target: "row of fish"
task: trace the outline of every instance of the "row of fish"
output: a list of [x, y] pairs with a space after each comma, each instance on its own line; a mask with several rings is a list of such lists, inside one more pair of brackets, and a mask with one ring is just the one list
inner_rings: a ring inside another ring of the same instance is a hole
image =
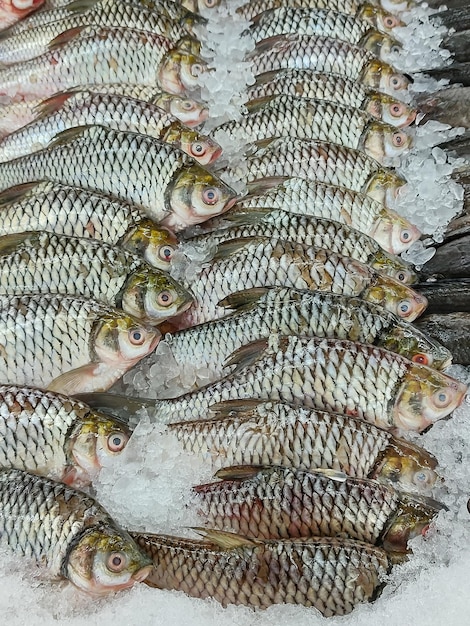
[[[404, 180], [383, 166], [412, 145], [405, 129], [417, 116], [414, 107], [394, 99], [410, 81], [379, 58], [398, 45], [390, 38], [401, 20], [381, 9], [311, 5], [276, 8], [276, 3], [249, 3], [239, 11], [264, 12], [247, 31], [258, 43], [248, 58], [256, 74], [267, 71], [252, 88], [248, 114], [215, 130], [213, 138], [196, 130], [208, 115], [205, 106], [185, 96], [208, 68], [198, 53], [206, 18], [187, 12], [219, 4], [209, 0], [183, 8], [177, 3], [101, 0], [38, 12], [3, 33], [0, 44], [4, 64], [29, 50], [34, 57], [0, 71], [0, 91], [5, 102], [5, 119], [35, 120], [20, 131], [14, 124], [0, 144], [1, 227], [0, 322], [2, 326], [1, 453], [0, 493], [6, 517], [16, 515], [16, 530], [2, 533], [2, 544], [40, 560], [80, 588], [97, 595], [141, 582], [230, 603], [262, 607], [282, 602], [312, 605], [325, 615], [344, 614], [377, 595], [392, 564], [406, 557], [408, 539], [423, 533], [443, 506], [427, 497], [438, 478], [437, 461], [423, 449], [396, 436], [405, 430], [423, 431], [461, 403], [467, 387], [438, 370], [448, 367], [452, 354], [410, 324], [426, 309], [426, 298], [409, 287], [418, 279], [412, 268], [396, 256], [420, 237], [419, 230], [387, 207]], [[173, 431], [183, 448], [204, 456], [218, 470], [219, 483], [194, 487], [194, 502], [200, 514], [202, 541], [122, 531], [100, 506], [77, 488], [88, 488], [105, 460], [124, 451], [136, 421], [133, 413], [144, 406]], [[189, 366], [188, 394], [170, 399], [161, 398], [154, 382], [164, 376], [168, 355], [183, 373]], [[226, 163], [218, 139], [239, 133], [247, 145], [245, 163]], [[140, 400], [133, 381], [125, 395], [88, 393], [108, 389], [128, 370], [125, 381], [147, 376]], [[226, 181], [244, 179], [250, 192], [242, 200]], [[128, 405], [122, 420], [89, 407], [97, 405], [117, 415]], [[88, 404], [56, 392], [82, 396]]]

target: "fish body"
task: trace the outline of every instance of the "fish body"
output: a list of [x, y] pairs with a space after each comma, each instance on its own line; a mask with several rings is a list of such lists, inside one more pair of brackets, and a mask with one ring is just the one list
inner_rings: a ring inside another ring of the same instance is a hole
[[113, 131], [100, 126], [90, 126], [69, 129], [58, 135], [55, 141], [47, 148], [0, 165], [0, 185], [3, 189], [26, 182], [32, 182], [43, 179], [113, 195], [120, 199], [143, 207], [151, 218], [171, 228], [179, 228], [202, 221], [229, 208], [235, 202], [235, 193], [224, 183], [203, 168], [190, 157], [176, 148], [150, 137], [136, 133]]
[[324, 73], [306, 69], [286, 69], [266, 73], [258, 76], [255, 83], [246, 90], [248, 98], [255, 101], [277, 95], [288, 95], [326, 101], [363, 110], [373, 117], [396, 127], [404, 127], [410, 125], [416, 117], [416, 110], [409, 105], [388, 95], [370, 89], [359, 83], [338, 74]]
[[[296, 177], [286, 178], [279, 177], [255, 181], [248, 184], [249, 195], [238, 202], [226, 216], [226, 224], [230, 224], [231, 215], [257, 208], [280, 209], [295, 215], [317, 216], [321, 218], [330, 219], [349, 226], [369, 236], [379, 243], [382, 248], [390, 253], [399, 254], [409, 248], [411, 244], [419, 238], [421, 233], [416, 227], [399, 215], [371, 197], [342, 187]], [[218, 223], [214, 218], [209, 224]]]
[[316, 471], [311, 472], [281, 467], [237, 466], [221, 469], [216, 475], [221, 481], [195, 486], [198, 512], [208, 527], [262, 539], [279, 539], [315, 537], [340, 537], [358, 540], [374, 545], [380, 545], [390, 552], [407, 552], [408, 540], [420, 535], [426, 530], [433, 519], [444, 506], [429, 500], [425, 501], [398, 492], [393, 488], [375, 481], [348, 477], [340, 473]]
[[55, 481], [14, 469], [0, 471], [0, 546], [20, 556], [24, 556], [43, 564], [54, 578], [66, 578], [80, 589], [93, 595], [100, 596], [130, 587], [135, 583], [143, 580], [151, 572], [150, 560], [139, 550], [129, 534], [118, 527], [108, 514], [94, 499], [82, 492]]
[[185, 126], [175, 117], [157, 106], [137, 99], [104, 93], [100, 94], [86, 91], [71, 90], [51, 97], [39, 105], [37, 118], [27, 126], [4, 138], [0, 143], [0, 162], [8, 161], [47, 147], [60, 132], [79, 126], [96, 125], [119, 131], [128, 131], [148, 135], [182, 150], [204, 166], [212, 163], [222, 152], [221, 148], [213, 139]]
[[253, 39], [257, 42], [280, 35], [293, 34], [328, 37], [355, 44], [373, 53], [379, 58], [386, 60], [392, 50], [399, 50], [401, 46], [388, 35], [376, 31], [371, 24], [360, 18], [330, 9], [295, 8], [290, 6], [267, 10], [253, 18], [253, 23], [247, 31]]
[[235, 309], [234, 313], [218, 320], [182, 330], [166, 337], [165, 342], [134, 368], [146, 379], [148, 391], [152, 391], [152, 379], [148, 372], [158, 368], [162, 370], [160, 378], [164, 379], [165, 366], [171, 361], [171, 375], [178, 373], [183, 380], [188, 382], [185, 390], [190, 390], [196, 381], [197, 387], [222, 377], [228, 371], [223, 367], [231, 353], [249, 343], [267, 337], [272, 333], [345, 339], [378, 346], [401, 355], [417, 363], [441, 369], [450, 365], [453, 357], [448, 350], [419, 331], [414, 325], [402, 320], [380, 307], [356, 298], [351, 298], [319, 291], [315, 292], [281, 288], [268, 289], [254, 289], [229, 296], [224, 302], [228, 309]]
[[258, 608], [266, 608], [274, 604], [291, 603], [316, 607], [324, 616], [341, 615], [351, 612], [358, 603], [370, 600], [380, 584], [380, 579], [388, 571], [388, 561], [385, 551], [362, 543], [333, 539], [266, 541], [250, 539], [219, 531], [206, 531], [212, 541], [198, 541], [161, 535], [133, 534], [137, 544], [153, 559], [154, 569], [146, 581], [150, 586], [165, 589], [180, 590], [193, 597], [213, 598], [225, 606], [231, 604], [242, 604]]
[[297, 404], [325, 411], [331, 411], [361, 418], [383, 428], [421, 431], [448, 415], [461, 404], [467, 389], [465, 385], [435, 370], [412, 362], [389, 351], [359, 343], [341, 340], [272, 335], [269, 339], [252, 343], [238, 350], [226, 364], [239, 366], [222, 380], [176, 398], [157, 401], [155, 407], [158, 421], [168, 422], [193, 420], [205, 415], [211, 405], [225, 400], [253, 398]]
[[133, 83], [155, 86], [175, 94], [180, 94], [195, 88], [197, 79], [195, 75], [203, 71], [204, 62], [189, 52], [175, 48], [174, 43], [162, 36], [143, 31], [121, 28], [108, 28], [91, 26], [69, 30], [55, 39], [47, 53], [25, 62], [18, 66], [14, 65], [0, 70], [0, 95], [15, 98], [31, 99], [48, 97], [59, 91], [72, 88], [85, 82], [96, 84], [107, 83]]
[[177, 437], [186, 450], [201, 457], [216, 470], [232, 465], [281, 465], [287, 468], [309, 471], [322, 468], [357, 478], [369, 478], [402, 490], [426, 494], [438, 480], [436, 459], [427, 451], [367, 422], [347, 416], [279, 403], [250, 400], [222, 402], [210, 408], [206, 419], [174, 423], [168, 427]]
[[125, 448], [130, 436], [129, 430], [123, 422], [93, 410], [84, 403], [65, 396], [31, 387], [0, 385], [0, 466], [7, 468], [15, 468], [48, 477], [78, 488], [91, 482], [105, 461], [119, 455]]
[[190, 21], [176, 22], [151, 10], [125, 3], [102, 0], [93, 8], [85, 11], [81, 10], [64, 9], [65, 16], [35, 27], [34, 30], [28, 30], [6, 38], [0, 39], [0, 62], [6, 65], [23, 62], [46, 53], [51, 42], [67, 30], [87, 26], [131, 28], [166, 37], [175, 43], [182, 38], [189, 35], [191, 27]]
[[116, 306], [146, 322], [155, 325], [188, 307], [192, 299], [190, 294], [167, 274], [146, 264], [142, 258], [110, 245], [90, 239], [83, 239], [44, 232], [7, 235], [0, 240], [0, 294], [11, 294], [54, 293], [95, 299], [111, 306]]
[[251, 62], [254, 75], [281, 69], [310, 69], [320, 72], [335, 73], [396, 97], [408, 87], [409, 79], [389, 65], [380, 60], [371, 53], [360, 46], [329, 37], [313, 36], [297, 34], [281, 35], [259, 42], [253, 51], [247, 55], [246, 60]]
[[255, 153], [247, 158], [243, 166], [226, 167], [226, 173], [234, 178], [240, 178], [247, 183], [266, 178], [283, 178], [296, 177], [342, 187], [363, 193], [387, 205], [396, 194], [398, 188], [405, 184], [404, 180], [389, 170], [384, 169], [377, 161], [360, 151], [335, 144], [318, 140], [309, 140], [284, 137], [267, 142]]
[[50, 294], [43, 295], [0, 296], [0, 362], [3, 384], [33, 386], [71, 395], [80, 392], [106, 390], [139, 360], [155, 348], [160, 338], [160, 332], [155, 328], [143, 325], [139, 320], [120, 311], [91, 300]]
[[111, 245], [117, 245], [134, 254], [140, 255], [152, 266], [169, 272], [170, 263], [178, 243], [175, 236], [169, 231], [152, 222], [140, 208], [105, 195], [91, 192], [78, 188], [45, 181], [37, 183], [27, 183], [0, 193], [0, 236], [29, 231], [46, 231], [61, 235], [95, 239]]
[[204, 234], [190, 235], [187, 241], [192, 245], [200, 246], [202, 250], [209, 249], [224, 241], [240, 238], [265, 236], [274, 239], [327, 249], [340, 255], [355, 259], [384, 274], [406, 284], [417, 282], [417, 275], [412, 270], [410, 265], [398, 257], [390, 255], [382, 249], [375, 240], [343, 224], [331, 220], [297, 215], [281, 210], [260, 210], [252, 209], [235, 211], [233, 207], [226, 217], [203, 223]]
[[231, 138], [244, 139], [249, 142], [284, 136], [294, 138], [332, 142], [347, 147], [361, 150], [381, 163], [387, 158], [398, 156], [409, 149], [412, 141], [411, 137], [395, 127], [373, 119], [365, 112], [357, 109], [323, 101], [285, 95], [274, 97], [250, 112], [239, 120], [226, 122], [213, 131], [216, 138], [221, 133]]
[[219, 318], [226, 312], [218, 303], [234, 292], [255, 287], [291, 287], [297, 289], [317, 290], [352, 296], [357, 296], [380, 305], [409, 321], [415, 320], [426, 307], [426, 301], [409, 287], [391, 278], [379, 274], [364, 264], [321, 248], [258, 237], [226, 241], [219, 245], [215, 255], [194, 280], [185, 282], [194, 296], [194, 303], [181, 320], [179, 329]]

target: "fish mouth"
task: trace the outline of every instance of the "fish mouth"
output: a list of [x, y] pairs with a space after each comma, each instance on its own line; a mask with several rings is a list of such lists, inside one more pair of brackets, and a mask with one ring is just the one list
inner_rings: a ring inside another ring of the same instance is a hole
[[140, 569], [133, 574], [132, 575], [132, 580], [139, 583], [143, 581], [149, 576], [153, 569], [153, 565], [148, 565]]

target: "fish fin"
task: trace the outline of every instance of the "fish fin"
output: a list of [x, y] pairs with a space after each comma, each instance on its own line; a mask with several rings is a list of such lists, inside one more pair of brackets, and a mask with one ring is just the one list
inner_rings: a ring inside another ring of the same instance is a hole
[[262, 108], [269, 102], [275, 99], [278, 96], [263, 96], [249, 101], [244, 105], [247, 109], [250, 114]]
[[124, 408], [129, 411], [137, 411], [143, 408], [155, 408], [155, 400], [150, 400], [142, 398], [104, 392], [94, 392], [92, 393], [79, 393], [71, 394], [77, 399], [87, 404], [92, 408], [120, 409]]
[[208, 529], [200, 527], [191, 527], [195, 532], [221, 548], [229, 550], [234, 549], [255, 546], [262, 544], [259, 540], [252, 539], [235, 533], [212, 529]]
[[25, 245], [33, 245], [39, 241], [42, 233], [34, 231], [28, 232], [14, 233], [6, 235], [0, 237], [0, 256], [6, 256], [14, 253]]
[[262, 353], [268, 348], [269, 344], [268, 339], [261, 339], [243, 346], [232, 353], [224, 364], [224, 368], [236, 365], [235, 371], [238, 371], [258, 361]]
[[213, 475], [217, 478], [224, 480], [243, 480], [247, 479], [252, 478], [257, 475], [261, 471], [269, 468], [269, 466], [259, 465], [235, 465], [237, 466], [225, 467], [220, 469]]
[[289, 177], [264, 177], [266, 178], [257, 179], [248, 183], [247, 182], [248, 195], [243, 198], [243, 203], [250, 199], [250, 196], [255, 196], [262, 195], [270, 190], [279, 186], [283, 184]]
[[[222, 216], [224, 221], [230, 223], [230, 226], [243, 226], [257, 223], [265, 219], [272, 213], [278, 209], [267, 207], [254, 207], [247, 209], [243, 209], [232, 211]], [[218, 230], [210, 232], [219, 232]], [[222, 228], [220, 232], [224, 232]]]
[[449, 511], [449, 508], [445, 504], [430, 497], [418, 494], [411, 494], [401, 493], [400, 496], [402, 501], [407, 502], [414, 504], [418, 503], [424, 505], [422, 506], [428, 507], [437, 511], [443, 510], [445, 511]]
[[99, 365], [98, 363], [88, 363], [88, 364], [64, 373], [56, 378], [47, 386], [47, 390], [67, 395], [71, 395], [78, 390], [83, 387], [83, 382], [94, 377], [96, 369]]
[[6, 189], [0, 192], [0, 208], [22, 200], [25, 197], [31, 194], [34, 189], [42, 185], [46, 181], [36, 181], [19, 184]]
[[340, 482], [344, 482], [348, 479], [348, 475], [343, 472], [331, 469], [325, 468], [311, 468], [311, 472], [315, 474], [320, 474], [325, 476], [335, 481]]
[[252, 58], [258, 55], [272, 50], [283, 44], [285, 45], [289, 40], [288, 35], [280, 34], [262, 40], [256, 43], [254, 50], [247, 55], [247, 58]]
[[255, 287], [230, 294], [220, 301], [218, 302], [217, 306], [230, 309], [243, 309], [243, 310], [251, 308], [263, 297], [271, 290], [267, 287]]
[[67, 4], [64, 8], [71, 13], [78, 14], [86, 12], [94, 8], [99, 4], [99, 0], [75, 0]]
[[64, 130], [56, 134], [48, 145], [48, 148], [65, 145], [75, 140], [80, 138], [85, 132], [87, 129], [95, 127], [92, 125], [84, 125], [82, 126], [78, 126]]
[[43, 119], [48, 116], [60, 110], [66, 101], [73, 96], [77, 92], [70, 90], [72, 91], [65, 91], [57, 93], [50, 97], [42, 101], [37, 105], [34, 108], [35, 117], [33, 121], [36, 122]]
[[265, 72], [264, 72], [256, 76], [254, 86], [257, 86], [271, 82], [274, 79], [283, 71], [279, 69], [274, 69], [276, 70], [272, 70]]
[[277, 137], [273, 136], [275, 137], [270, 137], [262, 139], [252, 142], [253, 146], [255, 147], [255, 151], [254, 154], [250, 154], [250, 157], [257, 156], [257, 152], [261, 151], [267, 148], [272, 144], [279, 140], [280, 138], [281, 137]]
[[236, 399], [234, 400], [228, 400], [217, 403], [211, 404], [209, 408], [211, 413], [214, 413], [213, 420], [231, 417], [234, 413], [238, 416], [246, 416], [251, 415], [257, 406], [266, 402], [265, 400], [259, 399], [244, 399], [240, 400]]
[[218, 243], [216, 251], [212, 259], [213, 261], [217, 261], [226, 259], [234, 255], [252, 240], [257, 238], [244, 237], [240, 238], [232, 239]]
[[76, 38], [81, 34], [84, 30], [89, 28], [89, 26], [76, 26], [78, 27], [71, 28], [63, 32], [50, 41], [47, 47], [48, 51], [52, 51], [58, 48]]

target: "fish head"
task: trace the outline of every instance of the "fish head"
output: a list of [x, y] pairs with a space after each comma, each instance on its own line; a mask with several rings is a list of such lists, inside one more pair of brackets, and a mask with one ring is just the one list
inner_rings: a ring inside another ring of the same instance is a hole
[[379, 481], [390, 484], [399, 489], [421, 493], [428, 493], [440, 479], [436, 471], [437, 465], [437, 459], [426, 450], [410, 442], [394, 437], [384, 452], [380, 462], [370, 477]]
[[449, 350], [411, 325], [404, 324], [391, 327], [382, 337], [381, 346], [391, 351], [402, 355], [417, 364], [431, 366], [435, 369], [444, 369], [450, 365], [452, 361], [452, 355]]
[[169, 271], [171, 261], [174, 253], [178, 246], [178, 241], [175, 235], [166, 228], [159, 227], [156, 223], [149, 219], [143, 219], [127, 233], [120, 243], [125, 249], [144, 258], [151, 266], [161, 269], [165, 271]]
[[467, 391], [466, 385], [442, 373], [428, 367], [413, 363], [406, 375], [398, 392], [393, 410], [394, 416], [394, 422], [398, 428], [420, 432], [430, 426], [435, 422], [449, 415], [460, 405]]
[[219, 6], [222, 0], [182, 0], [182, 6], [188, 10], [194, 13], [200, 13], [204, 14], [207, 10], [213, 9]]
[[110, 526], [101, 525], [90, 529], [83, 534], [78, 542], [70, 550], [62, 566], [62, 573], [77, 587], [94, 596], [100, 596], [131, 587], [137, 582], [141, 582], [149, 575], [153, 568], [152, 561], [141, 552], [133, 540], [126, 532]]
[[165, 137], [165, 141], [174, 145], [192, 157], [202, 165], [208, 165], [215, 161], [222, 153], [222, 148], [217, 142], [210, 137], [202, 134], [194, 130], [186, 128], [180, 124], [176, 125], [174, 124], [169, 127]]
[[390, 53], [399, 53], [402, 47], [400, 43], [387, 34], [382, 33], [375, 30], [370, 30], [363, 36], [358, 45], [359, 45], [370, 52], [379, 59], [385, 60], [389, 57]]
[[417, 6], [416, 2], [413, 0], [378, 0], [380, 5], [387, 11], [393, 14], [399, 14], [403, 12], [407, 11]]
[[202, 73], [207, 70], [207, 64], [198, 56], [186, 50], [176, 48], [169, 51], [159, 68], [158, 73], [158, 77], [159, 83], [164, 90], [176, 95], [195, 90], [199, 87], [199, 79]]
[[383, 169], [376, 172], [367, 183], [365, 191], [365, 194], [386, 205], [393, 203], [401, 187], [406, 184], [405, 180], [391, 171]]
[[119, 311], [115, 311], [102, 316], [95, 326], [92, 341], [93, 351], [97, 361], [118, 367], [118, 368], [129, 367], [151, 352], [158, 344], [161, 334], [155, 327], [144, 325], [140, 319], [136, 319]]
[[361, 298], [383, 307], [406, 321], [413, 321], [424, 311], [427, 306], [427, 301], [425, 297], [417, 293], [406, 285], [387, 276], [377, 275], [370, 287], [361, 294]]
[[440, 510], [444, 510], [446, 507], [440, 503], [430, 498], [421, 497], [413, 497], [403, 494], [400, 498], [400, 503], [386, 531], [382, 537], [383, 545], [384, 549], [391, 552], [407, 552], [408, 542], [415, 537], [426, 533], [432, 520], [436, 517]]
[[409, 150], [412, 144], [412, 138], [404, 132], [391, 125], [378, 121], [373, 121], [367, 125], [362, 139], [364, 151], [370, 156], [376, 159], [379, 163], [383, 163], [385, 159], [393, 158], [401, 155]]
[[[78, 486], [90, 483], [95, 477], [107, 459], [117, 456], [124, 450], [129, 440], [131, 433], [125, 424], [114, 418], [96, 411], [91, 411], [81, 419], [71, 435], [69, 441], [69, 453], [74, 462], [74, 471], [68, 473], [68, 479], [64, 482]], [[74, 477], [73, 484], [70, 480], [70, 476]]]
[[396, 99], [391, 96], [377, 92], [372, 91], [369, 95], [366, 107], [366, 110], [371, 116], [391, 125], [400, 128], [409, 126], [415, 119], [418, 111], [407, 104]]
[[142, 267], [129, 278], [122, 294], [122, 309], [149, 324], [156, 325], [185, 311], [191, 305], [193, 298], [191, 294], [165, 272], [148, 267]]
[[397, 16], [387, 11], [383, 8], [379, 6], [374, 6], [368, 3], [364, 3], [358, 10], [357, 17], [367, 22], [377, 30], [383, 33], [392, 34], [395, 28], [405, 26], [405, 23], [400, 20]]
[[396, 71], [393, 67], [379, 60], [371, 60], [366, 66], [361, 77], [361, 82], [366, 85], [390, 95], [394, 96], [408, 89], [409, 84], [412, 82], [409, 77]]
[[370, 264], [370, 266], [378, 272], [390, 276], [399, 282], [405, 284], [412, 284], [417, 282], [418, 278], [417, 274], [412, 269], [412, 265], [397, 257], [389, 254], [383, 250], [378, 250]]
[[206, 105], [190, 98], [187, 98], [163, 92], [153, 102], [158, 106], [178, 119], [184, 124], [191, 128], [196, 127], [202, 124], [207, 120], [209, 113], [208, 109]]
[[2, 0], [0, 7], [0, 29], [4, 29], [7, 27], [12, 25], [36, 9], [44, 3], [44, 0]]
[[421, 233], [417, 227], [413, 225], [394, 211], [384, 208], [379, 214], [374, 225], [372, 230], [369, 234], [386, 250], [391, 253], [397, 255], [406, 250], [416, 241], [420, 238]]
[[176, 230], [180, 230], [185, 227], [203, 222], [212, 217], [226, 212], [237, 201], [237, 194], [229, 186], [199, 165], [196, 164], [182, 168], [176, 176], [172, 187], [169, 191], [168, 204], [172, 210], [163, 223]]

